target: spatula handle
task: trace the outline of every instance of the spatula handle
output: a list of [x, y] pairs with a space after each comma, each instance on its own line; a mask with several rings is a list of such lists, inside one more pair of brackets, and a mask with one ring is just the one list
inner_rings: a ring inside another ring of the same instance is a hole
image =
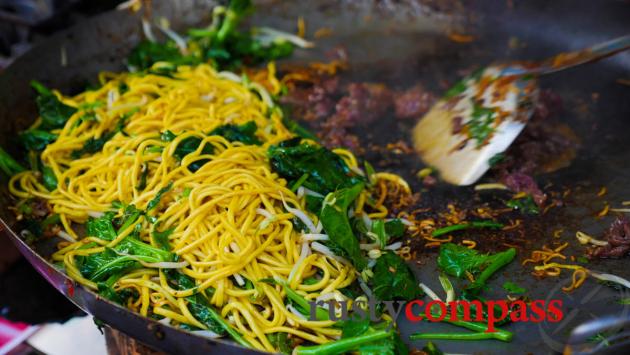
[[551, 73], [573, 67], [598, 60], [612, 55], [625, 50], [630, 49], [630, 35], [625, 35], [593, 46], [582, 50], [570, 52], [561, 53], [542, 62], [534, 64], [526, 64], [513, 66], [504, 70], [503, 75], [541, 75]]

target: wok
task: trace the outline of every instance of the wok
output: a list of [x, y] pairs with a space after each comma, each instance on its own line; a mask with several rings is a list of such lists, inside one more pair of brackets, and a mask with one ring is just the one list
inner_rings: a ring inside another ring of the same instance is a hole
[[[630, 4], [626, 1], [597, 1], [555, 0], [457, 2], [453, 1], [326, 1], [300, 2], [260, 1], [252, 22], [293, 31], [297, 16], [303, 16], [311, 33], [322, 26], [334, 29], [333, 36], [318, 40], [318, 49], [297, 52], [290, 61], [299, 62], [322, 58], [325, 50], [341, 44], [348, 49], [351, 68], [345, 75], [361, 81], [379, 81], [403, 85], [419, 82], [436, 92], [444, 91], [438, 84], [443, 79], [454, 83], [460, 69], [476, 67], [497, 59], [541, 59], [561, 51], [572, 50], [630, 32]], [[526, 221], [526, 238], [530, 247], [539, 247], [550, 239], [553, 231], [562, 228], [566, 231], [560, 238], [572, 242], [568, 255], [579, 255], [584, 250], [572, 239], [576, 229], [599, 236], [614, 217], [594, 218], [603, 201], [594, 197], [601, 186], [608, 186], [608, 201], [613, 205], [630, 197], [630, 112], [629, 87], [618, 83], [617, 79], [630, 77], [630, 54], [624, 53], [593, 65], [543, 78], [541, 87], [551, 88], [562, 96], [566, 107], [559, 119], [570, 125], [582, 140], [578, 156], [568, 168], [538, 177], [539, 181], [572, 188], [573, 203], [536, 219]], [[123, 69], [123, 59], [141, 36], [138, 15], [120, 12], [109, 12], [48, 38], [16, 61], [0, 77], [0, 144], [16, 154], [16, 133], [28, 126], [37, 115], [29, 80], [36, 79], [69, 94], [83, 90], [88, 82], [95, 82], [98, 71]], [[617, 303], [623, 292], [597, 283], [590, 279], [573, 294], [565, 294], [559, 289], [568, 281], [556, 278], [536, 279], [531, 275], [531, 267], [521, 267], [520, 263], [530, 252], [526, 249], [519, 251], [519, 258], [492, 280], [490, 294], [497, 293], [506, 279], [528, 288], [530, 297], [538, 299], [562, 299], [565, 321], [558, 323], [516, 323], [504, 327], [517, 335], [511, 343], [492, 341], [466, 342], [436, 341], [445, 352], [472, 353], [504, 353], [508, 352], [553, 353], [562, 351], [572, 329], [591, 318], [612, 315], [630, 318], [628, 307]], [[54, 240], [29, 247], [18, 237], [13, 214], [6, 208], [13, 204], [4, 179], [0, 188], [0, 216], [7, 235], [42, 276], [78, 306], [95, 317], [154, 348], [170, 353], [204, 353], [215, 351], [227, 354], [245, 353], [245, 349], [224, 340], [208, 340], [140, 316], [101, 298], [72, 281], [45, 260], [54, 248]], [[207, 22], [212, 1], [155, 1], [153, 15], [167, 17], [174, 28], [180, 30]], [[371, 127], [355, 128], [364, 140], [382, 144], [406, 137], [410, 125], [384, 118]], [[414, 156], [404, 156], [392, 161], [374, 152], [366, 156], [370, 161], [382, 161], [385, 168], [405, 176], [417, 192], [423, 188], [414, 174], [422, 165]], [[450, 200], [467, 201], [473, 199], [472, 189], [440, 186], [422, 195], [421, 205], [443, 208]], [[413, 267], [419, 279], [439, 291], [434, 252], [421, 253]], [[591, 262], [588, 267], [630, 278], [627, 259]], [[456, 331], [451, 325], [431, 323], [411, 324], [402, 319], [399, 323], [403, 337], [417, 331]], [[474, 35], [476, 41], [457, 44], [446, 37], [452, 31]], [[67, 53], [67, 64], [61, 61], [61, 51]], [[423, 341], [412, 343], [422, 348]]]

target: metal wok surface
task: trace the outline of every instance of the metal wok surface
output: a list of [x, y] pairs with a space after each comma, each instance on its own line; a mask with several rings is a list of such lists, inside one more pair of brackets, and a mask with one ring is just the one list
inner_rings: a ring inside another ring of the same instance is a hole
[[[298, 51], [290, 61], [301, 62], [322, 58], [325, 49], [342, 44], [348, 49], [351, 70], [344, 74], [356, 80], [401, 84], [419, 82], [438, 93], [440, 80], [455, 81], [460, 69], [480, 66], [497, 59], [538, 59], [563, 51], [575, 49], [630, 32], [630, 4], [623, 1], [490, 1], [468, 2], [426, 1], [370, 1], [260, 2], [252, 21], [292, 31], [298, 16], [304, 17], [311, 33], [322, 26], [334, 29], [333, 36], [317, 40], [318, 48], [311, 51]], [[526, 237], [531, 241], [531, 247], [539, 247], [550, 239], [553, 231], [562, 227], [566, 231], [561, 238], [571, 241], [577, 229], [600, 236], [613, 217], [593, 218], [603, 202], [593, 198], [601, 186], [608, 186], [608, 200], [612, 205], [630, 197], [630, 88], [615, 82], [620, 78], [630, 78], [630, 54], [625, 53], [611, 59], [543, 79], [540, 86], [555, 90], [563, 98], [565, 109], [558, 119], [570, 125], [582, 140], [578, 156], [570, 167], [539, 177], [541, 184], [572, 187], [575, 203], [536, 221], [528, 221]], [[54, 36], [20, 58], [0, 76], [0, 145], [15, 153], [16, 133], [28, 126], [36, 117], [34, 98], [28, 83], [34, 78], [69, 95], [83, 90], [88, 82], [94, 82], [99, 71], [123, 69], [123, 58], [141, 38], [138, 16], [112, 11]], [[518, 259], [491, 281], [490, 299], [506, 279], [528, 288], [530, 297], [544, 299], [563, 299], [566, 323], [516, 323], [504, 327], [516, 333], [511, 344], [492, 341], [466, 342], [436, 342], [444, 352], [471, 353], [552, 353], [561, 351], [572, 328], [592, 318], [611, 314], [629, 317], [630, 309], [616, 303], [623, 293], [589, 280], [574, 293], [567, 295], [560, 290], [567, 280], [555, 278], [536, 279], [519, 263], [530, 254], [526, 248], [519, 251]], [[81, 308], [97, 318], [155, 348], [171, 353], [245, 353], [244, 349], [225, 341], [211, 341], [142, 317], [100, 298], [69, 279], [45, 260], [53, 249], [53, 242], [32, 246], [25, 245], [16, 234], [14, 216], [6, 207], [13, 205], [4, 179], [0, 188], [1, 216], [7, 234], [25, 256], [46, 279]], [[168, 17], [176, 29], [181, 30], [207, 20], [212, 3], [205, 1], [155, 1], [154, 15]], [[384, 118], [375, 125], [356, 129], [363, 141], [381, 144], [407, 138], [410, 124]], [[421, 205], [443, 209], [449, 200], [465, 201], [474, 198], [471, 189], [440, 185], [429, 192], [423, 192]], [[386, 169], [399, 173], [408, 179], [416, 191], [423, 188], [413, 174], [422, 166], [416, 157], [410, 156], [384, 164]], [[434, 252], [419, 253], [420, 264], [413, 263], [418, 278], [439, 291]], [[588, 267], [630, 278], [627, 259], [594, 261]], [[416, 331], [457, 331], [448, 324], [411, 324], [399, 320], [403, 338]], [[446, 33], [453, 30], [471, 34], [477, 39], [465, 45], [447, 40]], [[514, 49], [508, 44], [514, 36], [524, 45]], [[367, 154], [369, 161], [387, 160], [378, 154]], [[61, 64], [61, 50], [67, 53], [67, 66]], [[581, 248], [575, 246], [567, 254], [581, 255]], [[421, 348], [424, 342], [414, 342]]]

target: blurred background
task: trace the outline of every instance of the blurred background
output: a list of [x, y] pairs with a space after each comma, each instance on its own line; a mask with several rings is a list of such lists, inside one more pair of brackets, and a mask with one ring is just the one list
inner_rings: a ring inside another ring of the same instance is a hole
[[45, 40], [52, 33], [71, 26], [76, 23], [96, 14], [112, 9], [123, 1], [117, 0], [0, 0], [0, 70], [10, 64], [12, 60], [26, 51], [35, 43]]
[[[18, 252], [3, 232], [0, 232], [0, 354], [22, 355], [27, 354], [68, 355], [85, 353], [86, 348], [92, 355], [105, 354], [105, 342], [93, 319], [87, 316], [77, 308], [45, 281]], [[18, 57], [41, 41], [46, 41], [47, 37], [99, 13], [113, 9], [123, 1], [117, 0], [0, 0], [0, 73]], [[77, 345], [77, 341], [84, 342], [86, 347]], [[74, 344], [71, 348], [63, 344], [71, 344], [71, 339]]]

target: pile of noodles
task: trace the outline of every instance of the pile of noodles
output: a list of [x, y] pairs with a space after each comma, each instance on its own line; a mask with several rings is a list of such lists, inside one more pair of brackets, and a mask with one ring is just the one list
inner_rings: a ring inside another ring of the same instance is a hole
[[[117, 201], [145, 209], [161, 190], [165, 190], [158, 205], [139, 220], [141, 240], [155, 246], [151, 232], [173, 229], [169, 242], [173, 252], [180, 257], [176, 265], [148, 265], [125, 274], [114, 285], [114, 290], [135, 289], [139, 297], [128, 302], [127, 306], [145, 316], [160, 315], [173, 325], [186, 324], [203, 329], [208, 328], [188, 312], [186, 297], [209, 288], [215, 289], [209, 301], [234, 328], [255, 348], [275, 351], [266, 334], [284, 332], [315, 343], [324, 343], [339, 338], [341, 331], [330, 321], [309, 321], [288, 303], [283, 287], [256, 281], [268, 278], [287, 280], [289, 286], [309, 300], [343, 297], [338, 290], [354, 282], [358, 274], [351, 265], [316, 242], [326, 237], [316, 216], [305, 212], [304, 188], [292, 193], [285, 181], [271, 171], [266, 152], [268, 147], [294, 136], [283, 124], [280, 111], [275, 109], [268, 93], [263, 86], [229, 72], [216, 72], [209, 64], [194, 67], [180, 67], [173, 76], [104, 73], [100, 75], [101, 87], [72, 97], [59, 97], [65, 104], [79, 108], [88, 106], [93, 114], [88, 117], [81, 109], [70, 118], [63, 128], [55, 131], [59, 138], [41, 153], [41, 162], [52, 168], [58, 182], [58, 188], [50, 193], [40, 182], [39, 173], [28, 171], [15, 175], [10, 182], [10, 192], [20, 199], [37, 198], [46, 200], [54, 213], [59, 215], [63, 229], [58, 235], [66, 239], [53, 256], [53, 261], [62, 262], [68, 275], [89, 288], [96, 289], [98, 285], [82, 276], [76, 265], [76, 257], [98, 253], [117, 244], [134, 230], [135, 224], [120, 232], [113, 242], [81, 234], [81, 225], [90, 217], [101, 217]], [[251, 121], [258, 127], [256, 135], [263, 145], [245, 145], [239, 142], [231, 143], [221, 136], [208, 136], [207, 132], [223, 124], [243, 124]], [[174, 290], [167, 282], [162, 267], [173, 267], [196, 280], [197, 288], [183, 291]], [[99, 152], [75, 159], [71, 152], [81, 149], [88, 140], [97, 139], [114, 130], [125, 117], [123, 129], [107, 141]], [[196, 151], [185, 156], [181, 162], [173, 155], [177, 145], [187, 137], [199, 137], [203, 142]], [[293, 228], [292, 220], [298, 213], [310, 219], [315, 229], [305, 234]], [[280, 89], [273, 70], [269, 70], [265, 84], [273, 93]], [[336, 150], [353, 170], [359, 170], [355, 158], [348, 151]], [[209, 160], [193, 173], [186, 167], [196, 160]], [[164, 141], [160, 135], [168, 130], [177, 135], [173, 141]], [[369, 216], [383, 218], [388, 212], [381, 206]], [[148, 169], [145, 188], [139, 189], [144, 169]], [[314, 284], [303, 280], [317, 274], [322, 278]], [[357, 211], [367, 199], [367, 190], [358, 200]], [[212, 145], [213, 154], [203, 154], [203, 145]], [[252, 290], [242, 287], [245, 279], [254, 283]], [[93, 241], [98, 247], [80, 248]]]

